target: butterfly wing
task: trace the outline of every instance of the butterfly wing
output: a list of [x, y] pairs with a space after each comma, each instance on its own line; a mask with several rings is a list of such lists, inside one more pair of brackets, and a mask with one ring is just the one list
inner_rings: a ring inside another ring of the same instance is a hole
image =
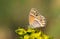
[[35, 18], [33, 17], [35, 16], [29, 15], [29, 24], [31, 25], [33, 22]]
[[45, 27], [46, 23], [46, 20], [44, 16], [40, 15], [40, 20], [39, 18], [40, 24], [41, 27]]
[[46, 23], [45, 21], [45, 17], [38, 13], [38, 11], [34, 8], [32, 8], [29, 14], [29, 23], [31, 26], [31, 27], [35, 28], [40, 27], [44, 27]]
[[34, 13], [35, 15], [34, 9], [31, 9], [30, 13], [29, 14], [29, 24], [31, 25], [33, 22], [35, 18], [35, 17]]

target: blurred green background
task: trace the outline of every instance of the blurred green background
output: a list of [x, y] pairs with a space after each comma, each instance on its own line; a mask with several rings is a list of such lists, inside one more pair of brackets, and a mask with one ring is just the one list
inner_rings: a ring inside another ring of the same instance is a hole
[[51, 36], [55, 39], [60, 39], [60, 0], [0, 0], [0, 29], [2, 25], [4, 28], [4, 26], [9, 27], [7, 26], [15, 28], [19, 26], [23, 26], [28, 25], [28, 18], [29, 12], [31, 8], [36, 8], [40, 10], [38, 11], [42, 13], [41, 14], [47, 18], [47, 26], [45, 32], [46, 33], [50, 36]]

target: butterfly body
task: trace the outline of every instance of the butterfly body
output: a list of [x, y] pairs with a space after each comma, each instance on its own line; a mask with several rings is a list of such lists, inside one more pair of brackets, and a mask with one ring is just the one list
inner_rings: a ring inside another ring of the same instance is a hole
[[46, 23], [45, 17], [41, 15], [38, 11], [39, 10], [37, 10], [34, 8], [32, 8], [29, 14], [29, 21], [30, 27], [35, 28], [40, 27], [44, 27]]

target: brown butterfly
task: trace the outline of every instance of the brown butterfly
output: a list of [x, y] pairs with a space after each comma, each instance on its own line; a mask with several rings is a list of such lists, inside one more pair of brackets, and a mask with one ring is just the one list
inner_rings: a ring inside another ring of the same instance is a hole
[[43, 27], [45, 27], [46, 23], [46, 21], [45, 17], [40, 14], [37, 9], [33, 8], [32, 8], [29, 14], [29, 24], [31, 28]]

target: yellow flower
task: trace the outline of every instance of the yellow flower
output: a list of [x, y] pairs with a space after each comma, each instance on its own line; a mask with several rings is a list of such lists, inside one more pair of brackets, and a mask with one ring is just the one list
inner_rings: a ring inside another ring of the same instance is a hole
[[37, 37], [37, 39], [43, 39], [43, 37], [39, 37], [41, 36]]
[[30, 39], [35, 39], [37, 37], [34, 37], [30, 36]]
[[30, 36], [31, 39], [43, 39], [43, 37], [38, 36], [36, 37]]
[[34, 33], [36, 31], [34, 29], [28, 28], [27, 32], [31, 32]]
[[22, 35], [26, 33], [26, 32], [23, 28], [19, 28], [16, 30], [16, 34], [17, 33], [20, 35]]
[[43, 35], [44, 39], [49, 39], [49, 36], [45, 35]]
[[24, 38], [25, 39], [29, 39], [29, 35], [25, 35]]
[[39, 33], [32, 33], [31, 36], [34, 37], [39, 37], [41, 34], [41, 32], [37, 32]]
[[[20, 39], [49, 39], [50, 37], [44, 34], [43, 33], [42, 31], [38, 31], [36, 28], [36, 30], [29, 28], [26, 30], [22, 28], [18, 28], [15, 32], [19, 34], [20, 35]], [[23, 37], [22, 38], [22, 36], [23, 36]]]

